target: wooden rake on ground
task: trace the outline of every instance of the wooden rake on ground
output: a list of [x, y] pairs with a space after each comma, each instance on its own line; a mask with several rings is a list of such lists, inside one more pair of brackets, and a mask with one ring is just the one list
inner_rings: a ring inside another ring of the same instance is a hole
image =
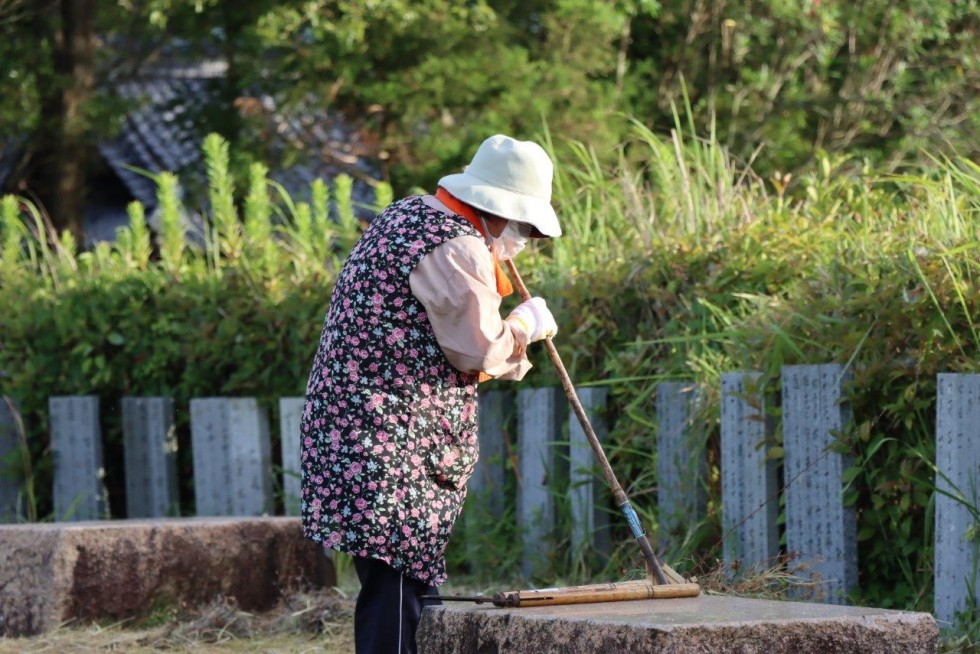
[[[580, 423], [618, 505], [643, 553], [647, 575], [645, 580], [530, 590], [503, 591], [492, 596], [441, 596], [443, 600], [488, 603], [501, 607], [521, 607], [648, 599], [662, 599], [694, 597], [700, 594], [700, 585], [686, 580], [669, 567], [660, 562], [654, 552], [638, 516], [613, 471], [607, 457], [580, 401], [567, 371], [550, 336], [545, 339], [546, 350], [558, 373], [567, 398]], [[507, 259], [508, 268], [523, 300], [528, 301], [531, 296], [513, 262]]]

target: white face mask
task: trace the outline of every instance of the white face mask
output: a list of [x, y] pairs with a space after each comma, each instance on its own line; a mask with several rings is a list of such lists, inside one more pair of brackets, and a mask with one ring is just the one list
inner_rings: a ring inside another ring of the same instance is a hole
[[511, 259], [525, 248], [530, 232], [530, 226], [514, 221], [508, 221], [500, 236], [492, 239], [491, 250], [496, 258], [501, 261], [505, 261]]

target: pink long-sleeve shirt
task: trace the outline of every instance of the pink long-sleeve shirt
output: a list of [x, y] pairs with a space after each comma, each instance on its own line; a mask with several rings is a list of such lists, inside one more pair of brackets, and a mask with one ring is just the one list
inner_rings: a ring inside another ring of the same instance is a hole
[[[475, 236], [460, 236], [439, 245], [423, 258], [410, 275], [409, 280], [412, 292], [425, 308], [438, 343], [452, 365], [463, 372], [473, 373], [482, 372], [496, 379], [521, 380], [531, 367], [526, 355], [529, 335], [518, 321], [503, 319], [500, 314], [502, 298], [497, 291], [492, 258], [484, 241]], [[430, 206], [446, 213], [452, 212], [432, 196], [425, 196], [424, 201]]]

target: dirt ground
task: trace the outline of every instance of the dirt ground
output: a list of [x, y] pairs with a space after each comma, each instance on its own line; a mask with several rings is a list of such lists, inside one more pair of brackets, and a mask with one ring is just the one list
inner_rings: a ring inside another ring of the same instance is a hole
[[354, 651], [353, 630], [354, 597], [335, 588], [290, 596], [274, 609], [260, 615], [239, 610], [232, 601], [218, 600], [201, 610], [191, 613], [164, 612], [135, 621], [113, 624], [85, 625], [66, 625], [52, 633], [30, 638], [0, 638], [0, 654], [9, 654], [25, 652], [72, 653], [110, 651], [132, 653], [186, 652], [227, 653], [255, 652], [272, 653], [346, 654]]
[[[45, 653], [121, 652], [139, 654], [170, 652], [220, 653], [349, 654], [354, 651], [353, 628], [354, 604], [359, 586], [353, 567], [341, 559], [338, 563], [338, 587], [296, 594], [286, 597], [272, 610], [259, 614], [242, 611], [233, 603], [219, 598], [208, 606], [192, 611], [161, 610], [149, 616], [116, 624], [68, 624], [49, 634], [27, 638], [0, 638], [0, 654]], [[440, 591], [446, 595], [486, 593], [486, 589], [463, 576], [443, 586]]]
[[35, 652], [62, 653], [101, 652], [122, 652], [139, 654], [169, 652], [242, 653], [246, 652], [278, 654], [349, 654], [354, 651], [353, 630], [351, 625], [350, 635], [322, 636], [285, 635], [270, 637], [255, 637], [246, 639], [230, 638], [221, 642], [191, 642], [180, 644], [153, 645], [149, 643], [157, 638], [152, 634], [143, 635], [139, 632], [123, 631], [109, 634], [67, 631], [54, 637], [37, 640], [29, 639], [0, 640], [0, 652], [7, 653]]

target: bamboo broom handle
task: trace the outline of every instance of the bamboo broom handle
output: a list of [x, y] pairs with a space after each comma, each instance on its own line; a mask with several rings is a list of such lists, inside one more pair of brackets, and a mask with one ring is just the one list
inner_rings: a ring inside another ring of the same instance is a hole
[[[600, 464], [605, 478], [643, 553], [647, 566], [648, 577], [655, 577], [660, 584], [670, 584], [661, 566], [644, 531], [637, 515], [614, 473], [598, 438], [578, 397], [569, 375], [550, 336], [544, 339], [547, 352], [558, 373], [566, 395]], [[526, 302], [531, 296], [512, 260], [507, 260], [506, 263], [521, 297]]]
[[685, 583], [666, 585], [655, 584], [650, 581], [630, 581], [623, 582], [559, 588], [511, 591], [506, 591], [495, 595], [492, 600], [496, 606], [511, 607], [525, 607], [654, 599], [669, 599], [689, 597], [697, 597], [700, 593], [700, 587], [694, 583]]

